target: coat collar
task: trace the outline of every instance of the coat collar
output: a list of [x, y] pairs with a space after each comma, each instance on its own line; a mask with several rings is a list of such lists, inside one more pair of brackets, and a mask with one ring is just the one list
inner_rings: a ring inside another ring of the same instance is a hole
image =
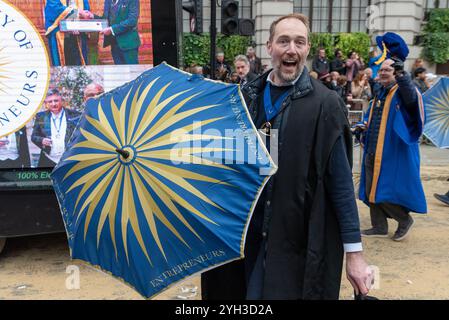
[[[311, 82], [309, 74], [307, 67], [304, 66], [304, 70], [303, 70], [301, 75], [294, 85], [294, 91], [291, 95], [291, 99], [296, 99], [302, 97], [306, 95], [313, 90], [312, 82]], [[260, 76], [250, 83], [242, 88], [242, 91], [249, 96], [252, 100], [256, 99], [258, 95], [262, 92], [265, 87], [267, 80], [268, 75], [271, 73], [272, 69]]]

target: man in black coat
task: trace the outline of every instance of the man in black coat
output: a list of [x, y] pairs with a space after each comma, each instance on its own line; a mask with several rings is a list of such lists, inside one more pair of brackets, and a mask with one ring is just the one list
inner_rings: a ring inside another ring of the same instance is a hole
[[330, 72], [330, 66], [329, 62], [326, 57], [326, 53], [324, 48], [319, 48], [318, 53], [313, 60], [312, 65], [312, 70], [316, 72], [320, 75], [321, 74], [326, 74]]
[[31, 141], [41, 149], [41, 151], [37, 167], [54, 167], [59, 161], [80, 118], [80, 113], [74, 110], [67, 109], [63, 107], [63, 100], [61, 95], [57, 89], [53, 89], [48, 91], [45, 103], [47, 110], [37, 113], [35, 119], [31, 139]]
[[27, 131], [25, 126], [19, 130], [7, 136], [0, 139], [0, 168], [8, 168], [17, 169], [28, 168], [31, 166], [29, 148], [28, 149]]
[[343, 54], [341, 50], [340, 49], [336, 49], [335, 52], [335, 56], [334, 60], [331, 61], [330, 66], [330, 70], [331, 72], [335, 71], [339, 73], [341, 75], [345, 75], [346, 73], [346, 68], [345, 64], [343, 60]]
[[250, 63], [247, 57], [243, 55], [239, 55], [235, 57], [234, 62], [234, 66], [237, 73], [239, 77], [239, 83], [242, 87], [256, 78], [257, 78], [257, 75], [250, 71]]
[[[347, 276], [355, 291], [364, 295], [368, 293], [373, 274], [363, 258], [358, 216], [351, 174], [352, 156], [351, 135], [343, 101], [335, 93], [309, 77], [305, 62], [310, 49], [308, 19], [302, 14], [293, 14], [276, 19], [270, 27], [270, 38], [266, 45], [274, 68], [242, 89], [254, 123], [269, 140], [278, 139], [278, 172], [267, 183], [254, 211], [247, 234], [245, 246], [245, 259], [214, 269], [202, 275], [202, 299], [338, 299], [340, 287], [343, 257], [345, 251]], [[274, 141], [266, 141], [267, 148]]]

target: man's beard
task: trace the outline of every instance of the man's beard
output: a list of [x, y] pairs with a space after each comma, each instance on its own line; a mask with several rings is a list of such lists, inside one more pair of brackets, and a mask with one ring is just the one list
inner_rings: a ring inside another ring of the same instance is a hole
[[304, 65], [300, 62], [294, 73], [288, 73], [282, 72], [280, 66], [276, 71], [276, 73], [278, 77], [282, 82], [286, 82], [287, 83], [292, 82], [296, 79], [297, 79], [299, 75], [300, 75], [304, 68]]

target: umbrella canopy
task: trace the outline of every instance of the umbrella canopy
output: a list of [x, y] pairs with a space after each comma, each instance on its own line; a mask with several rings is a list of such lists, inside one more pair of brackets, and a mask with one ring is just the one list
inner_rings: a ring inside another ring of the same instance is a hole
[[449, 78], [443, 77], [438, 80], [434, 85], [423, 94], [423, 99], [425, 107], [426, 121], [424, 128], [424, 135], [435, 145], [440, 148], [449, 148]]
[[84, 113], [61, 160], [51, 175], [65, 224], [72, 258], [82, 260], [123, 280], [145, 297], [151, 297], [178, 281], [192, 275], [242, 257], [246, 232], [252, 212], [264, 185], [276, 169], [251, 120], [238, 86], [221, 83], [188, 74], [165, 64], [147, 71], [134, 81], [88, 102]]

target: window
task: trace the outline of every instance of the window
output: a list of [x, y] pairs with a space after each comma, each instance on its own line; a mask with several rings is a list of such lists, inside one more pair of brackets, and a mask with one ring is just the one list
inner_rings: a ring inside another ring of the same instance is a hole
[[426, 0], [426, 11], [430, 10], [428, 9], [439, 8], [449, 8], [449, 0]]
[[366, 22], [367, 18], [367, 8], [370, 4], [371, 0], [294, 0], [294, 12], [303, 13], [309, 17], [311, 30], [313, 32], [329, 32], [333, 33], [344, 32], [367, 32]]

